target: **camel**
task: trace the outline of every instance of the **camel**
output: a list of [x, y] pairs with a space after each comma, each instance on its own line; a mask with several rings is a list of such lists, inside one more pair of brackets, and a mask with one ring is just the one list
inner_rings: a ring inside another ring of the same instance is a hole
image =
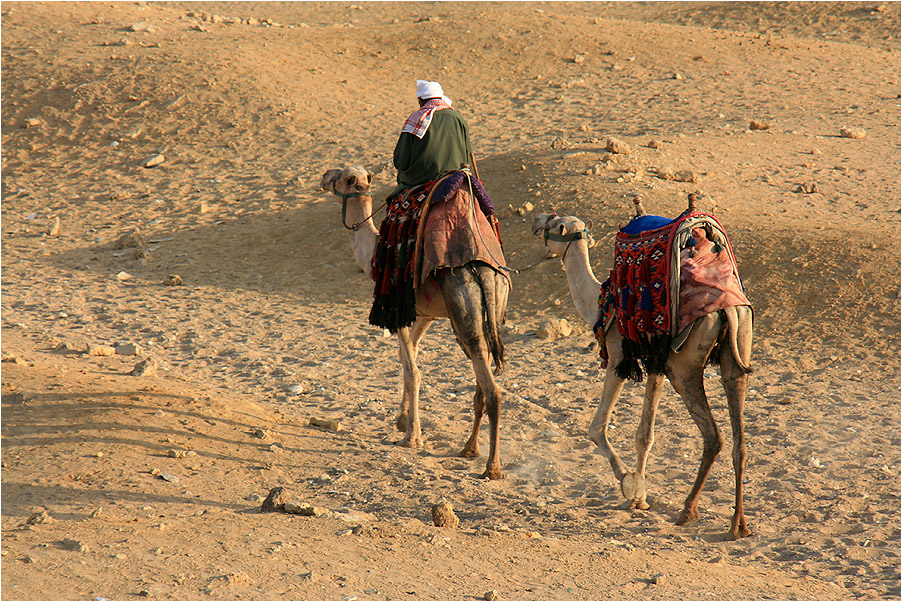
[[[396, 427], [406, 433], [397, 445], [420, 449], [423, 445], [419, 411], [419, 394], [421, 375], [417, 365], [418, 345], [432, 322], [440, 318], [450, 318], [457, 341], [470, 361], [476, 380], [476, 389], [473, 402], [474, 420], [470, 436], [460, 453], [461, 457], [472, 458], [480, 456], [478, 436], [482, 418], [485, 413], [490, 421], [490, 451], [483, 478], [502, 479], [499, 449], [499, 422], [502, 393], [494, 377], [504, 369], [503, 348], [499, 328], [504, 319], [510, 287], [509, 279], [484, 263], [473, 261], [464, 266], [448, 270], [441, 283], [441, 293], [428, 301], [421, 290], [416, 293], [416, 319], [411, 326], [398, 329], [399, 355], [402, 367], [402, 394]], [[343, 200], [342, 221], [348, 229], [356, 263], [365, 274], [371, 275], [371, 261], [380, 235], [373, 222], [371, 186], [374, 174], [360, 167], [328, 170], [323, 176], [321, 184], [323, 190], [332, 192]], [[495, 364], [494, 373], [491, 367], [492, 359]]]
[[[669, 379], [702, 434], [704, 445], [698, 474], [676, 522], [680, 525], [690, 524], [699, 519], [699, 497], [711, 467], [724, 442], [712, 415], [704, 389], [704, 370], [713, 352], [720, 365], [722, 382], [727, 398], [733, 439], [732, 458], [735, 481], [735, 509], [727, 537], [733, 540], [750, 535], [743, 509], [743, 473], [747, 456], [743, 424], [743, 406], [747, 390], [752, 338], [752, 311], [750, 306], [734, 306], [699, 318], [691, 324], [688, 336], [678, 352], [670, 351], [663, 374], [648, 374], [641, 417], [635, 437], [637, 455], [635, 471], [630, 472], [609, 443], [608, 428], [614, 406], [626, 380], [615, 373], [615, 368], [622, 357], [621, 334], [616, 326], [610, 327], [603, 337], [609, 358], [601, 399], [587, 434], [609, 461], [625, 498], [630, 502], [631, 509], [648, 510], [646, 494], [646, 468], [649, 452], [654, 440], [654, 423], [665, 376]], [[532, 233], [543, 238], [548, 249], [562, 258], [572, 298], [577, 310], [591, 329], [598, 319], [600, 282], [593, 273], [589, 259], [589, 248], [592, 241], [584, 223], [576, 217], [541, 214], [535, 220]], [[637, 215], [645, 214], [637, 201]]]

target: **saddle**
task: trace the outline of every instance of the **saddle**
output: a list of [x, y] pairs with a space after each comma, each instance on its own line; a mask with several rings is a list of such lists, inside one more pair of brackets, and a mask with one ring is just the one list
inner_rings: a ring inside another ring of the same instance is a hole
[[[408, 190], [388, 200], [386, 216], [380, 227], [379, 238], [372, 261], [372, 276], [375, 281], [374, 300], [369, 319], [370, 324], [395, 332], [400, 328], [410, 326], [416, 318], [416, 295], [421, 289], [427, 296], [430, 288], [433, 292], [441, 289], [434, 277], [443, 269], [461, 266], [478, 259], [503, 273], [505, 262], [501, 245], [500, 229], [493, 203], [480, 181], [466, 169], [445, 172], [439, 179]], [[422, 286], [429, 281], [431, 287]]]
[[603, 367], [607, 366], [608, 356], [603, 340], [615, 319], [622, 338], [623, 359], [615, 368], [618, 376], [638, 381], [643, 379], [642, 366], [648, 373], [663, 373], [670, 352], [679, 350], [691, 331], [690, 325], [698, 318], [731, 306], [751, 305], [745, 295], [732, 249], [723, 226], [712, 214], [690, 209], [674, 220], [653, 216], [637, 217], [619, 231], [615, 239], [614, 262], [609, 278], [602, 284], [595, 335], [600, 344]]

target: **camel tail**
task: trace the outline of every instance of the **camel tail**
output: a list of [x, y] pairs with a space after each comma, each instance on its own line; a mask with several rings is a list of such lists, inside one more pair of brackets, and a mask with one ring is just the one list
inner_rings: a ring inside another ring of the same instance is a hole
[[502, 373], [507, 364], [504, 358], [504, 347], [500, 334], [500, 327], [498, 320], [496, 288], [496, 280], [499, 276], [491, 267], [481, 266], [474, 270], [482, 292], [484, 319], [483, 325], [485, 338], [494, 361], [495, 365], [494, 373], [496, 376]]
[[[752, 319], [752, 311], [751, 307], [743, 308], [743, 317], [739, 313], [739, 307], [733, 306], [722, 310], [726, 317], [729, 334], [729, 342], [732, 355], [738, 367], [747, 374], [752, 373], [751, 360], [751, 330], [750, 325], [741, 325], [740, 322], [746, 320], [750, 322]], [[742, 349], [740, 351], [740, 337], [748, 338], [748, 341], [743, 340]], [[743, 358], [743, 350], [746, 354]]]

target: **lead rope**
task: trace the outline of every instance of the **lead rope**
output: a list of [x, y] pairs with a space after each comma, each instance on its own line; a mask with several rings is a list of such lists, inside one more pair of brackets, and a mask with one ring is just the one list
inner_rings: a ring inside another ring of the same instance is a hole
[[373, 196], [369, 193], [358, 192], [348, 194], [342, 193], [336, 190], [333, 182], [333, 193], [342, 198], [342, 225], [347, 229], [356, 232], [365, 223], [378, 213], [387, 204], [387, 200], [371, 214], [361, 221], [350, 226], [347, 225], [346, 220], [346, 211], [347, 199], [362, 196]]

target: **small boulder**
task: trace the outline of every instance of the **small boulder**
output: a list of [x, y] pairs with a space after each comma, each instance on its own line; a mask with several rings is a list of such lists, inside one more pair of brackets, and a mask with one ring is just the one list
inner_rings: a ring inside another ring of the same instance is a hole
[[274, 487], [269, 493], [267, 497], [263, 502], [261, 506], [261, 512], [283, 512], [285, 503], [283, 498], [284, 490], [282, 487]]
[[536, 336], [541, 339], [548, 340], [554, 340], [569, 337], [573, 331], [572, 325], [565, 319], [549, 319], [542, 323], [536, 331]]
[[861, 139], [865, 138], [867, 134], [865, 128], [856, 127], [851, 128], [844, 128], [840, 130], [840, 136], [844, 138], [857, 139]]
[[768, 130], [771, 127], [769, 123], [757, 120], [752, 120], [749, 125], [749, 130], [760, 131]]
[[135, 365], [130, 374], [133, 376], [156, 376], [158, 368], [156, 361], [153, 357], [149, 357]]
[[453, 510], [453, 506], [448, 501], [442, 501], [437, 504], [432, 506], [431, 513], [434, 525], [438, 527], [456, 529], [459, 525], [459, 519]]
[[630, 154], [631, 150], [628, 144], [616, 138], [608, 138], [606, 146], [606, 150], [614, 154]]

